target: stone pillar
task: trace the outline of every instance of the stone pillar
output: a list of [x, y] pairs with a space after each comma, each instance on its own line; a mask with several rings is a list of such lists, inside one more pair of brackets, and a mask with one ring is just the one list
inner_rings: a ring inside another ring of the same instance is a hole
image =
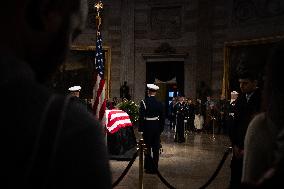
[[134, 3], [136, 3], [132, 0], [122, 0], [121, 7], [121, 15], [122, 13], [121, 22], [121, 65], [120, 78], [120, 82], [122, 85], [125, 80], [128, 84], [130, 88], [130, 94], [133, 98], [134, 78], [134, 60], [135, 62], [134, 55]]
[[197, 37], [197, 64], [198, 64], [196, 72], [197, 72], [197, 78], [196, 78], [199, 84], [202, 80], [203, 81], [211, 88], [212, 80], [212, 63], [213, 59], [212, 54], [212, 24], [211, 20], [212, 16], [212, 9], [213, 4], [211, 1], [203, 0], [199, 0], [198, 15]]

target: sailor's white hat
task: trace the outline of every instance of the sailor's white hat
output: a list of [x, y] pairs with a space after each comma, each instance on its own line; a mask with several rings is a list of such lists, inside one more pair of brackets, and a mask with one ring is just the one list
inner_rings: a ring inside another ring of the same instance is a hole
[[76, 91], [80, 91], [81, 90], [81, 86], [73, 86], [68, 89], [68, 90], [72, 92]]
[[236, 91], [232, 91], [231, 94], [240, 94]]
[[154, 90], [155, 91], [159, 89], [159, 87], [157, 85], [153, 84], [147, 84], [147, 88], [150, 90]]

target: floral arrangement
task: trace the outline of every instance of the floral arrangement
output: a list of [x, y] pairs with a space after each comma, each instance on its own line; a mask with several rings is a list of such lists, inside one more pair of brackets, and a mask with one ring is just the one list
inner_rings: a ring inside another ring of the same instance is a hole
[[139, 105], [137, 105], [134, 101], [130, 100], [129, 101], [127, 100], [123, 100], [123, 101], [117, 104], [116, 107], [116, 108], [120, 109], [124, 111], [129, 115], [130, 119], [133, 124], [137, 122], [139, 117]]

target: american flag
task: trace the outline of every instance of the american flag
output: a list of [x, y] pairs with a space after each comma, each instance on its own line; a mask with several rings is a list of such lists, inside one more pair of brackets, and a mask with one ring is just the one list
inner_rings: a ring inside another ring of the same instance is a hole
[[102, 120], [102, 119], [104, 116], [106, 109], [106, 105], [105, 88], [104, 69], [104, 55], [102, 45], [102, 39], [100, 31], [98, 29], [96, 37], [96, 45], [95, 64], [95, 69], [96, 67], [94, 78], [95, 76], [95, 84], [93, 90], [93, 97], [94, 101], [93, 108], [94, 113], [97, 119]]
[[102, 122], [104, 123], [106, 128], [108, 131], [108, 132], [112, 134], [116, 132], [120, 129], [125, 127], [132, 126], [132, 123], [128, 114], [122, 110], [114, 109], [112, 110], [106, 110], [106, 113]]

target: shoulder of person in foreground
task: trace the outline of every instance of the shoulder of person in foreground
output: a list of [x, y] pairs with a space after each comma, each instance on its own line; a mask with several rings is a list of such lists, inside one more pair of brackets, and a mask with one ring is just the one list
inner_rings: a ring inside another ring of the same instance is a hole
[[267, 158], [273, 153], [267, 153], [271, 151], [267, 148], [269, 148], [269, 145], [267, 145], [271, 139], [271, 137], [269, 129], [266, 123], [265, 113], [260, 113], [253, 118], [249, 125], [245, 136], [244, 149], [244, 159], [243, 170], [242, 181], [247, 182], [256, 181], [263, 173], [266, 169], [268, 165], [266, 164], [269, 164], [270, 158]]
[[68, 106], [65, 115], [63, 123], [63, 129], [61, 135], [60, 146], [58, 152], [61, 164], [57, 174], [62, 174], [62, 181], [66, 180], [65, 186], [68, 185], [72, 187], [77, 184], [81, 188], [92, 187], [111, 188], [111, 175], [109, 163], [109, 158], [107, 152], [106, 143], [103, 132], [104, 130], [101, 124], [96, 120], [92, 114], [88, 112], [84, 106], [80, 103], [71, 101]]

